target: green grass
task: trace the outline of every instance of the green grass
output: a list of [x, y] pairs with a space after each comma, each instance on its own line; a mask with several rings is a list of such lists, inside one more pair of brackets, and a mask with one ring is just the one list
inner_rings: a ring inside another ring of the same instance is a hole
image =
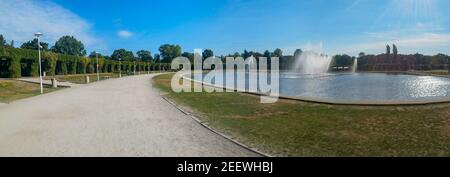
[[[60, 81], [64, 81], [79, 84], [86, 84], [86, 75], [89, 75], [91, 84], [93, 82], [99, 81], [97, 79], [97, 74], [95, 73], [91, 73], [87, 74], [82, 74], [70, 75], [66, 75], [48, 76], [43, 79], [49, 80], [53, 78], [55, 78]], [[100, 80], [103, 80], [113, 78], [117, 78], [119, 77], [119, 73], [117, 72], [113, 73], [101, 73], [99, 74], [100, 78]], [[127, 73], [123, 72], [122, 75], [122, 77], [133, 75], [133, 73]], [[141, 74], [147, 74], [147, 72], [142, 71]], [[156, 73], [155, 71], [151, 71], [150, 73]]]
[[[21, 81], [13, 80], [0, 80], [0, 102], [7, 103], [20, 99], [35, 96], [40, 94], [40, 89], [39, 84], [30, 83]], [[44, 89], [44, 93], [47, 93], [52, 92], [58, 90], [58, 88], [54, 88], [45, 86]]]
[[259, 97], [241, 93], [175, 93], [171, 91], [170, 86], [171, 73], [155, 77], [153, 81], [155, 86], [161, 90], [167, 97], [186, 109], [192, 112], [218, 130], [234, 137], [239, 141], [267, 153], [279, 156], [450, 156], [450, 104], [445, 104], [422, 106], [344, 106], [310, 103], [295, 101], [281, 100], [274, 104], [259, 104]]
[[[53, 78], [55, 78], [60, 81], [64, 81], [69, 82], [80, 84], [85, 84], [86, 82], [86, 75], [88, 75], [90, 78], [90, 82], [94, 82], [98, 81], [97, 79], [97, 75], [95, 74], [77, 74], [75, 75], [66, 75], [48, 76], [43, 79], [49, 80]], [[117, 73], [100, 73], [100, 80], [103, 80], [109, 78], [116, 78], [120, 75]], [[126, 76], [126, 74], [122, 74], [122, 76]]]

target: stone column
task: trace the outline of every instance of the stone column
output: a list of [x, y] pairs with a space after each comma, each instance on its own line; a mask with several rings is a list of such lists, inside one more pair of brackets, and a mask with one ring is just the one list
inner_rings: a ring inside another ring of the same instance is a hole
[[57, 88], [58, 86], [58, 82], [56, 78], [52, 78], [51, 80], [53, 88]]

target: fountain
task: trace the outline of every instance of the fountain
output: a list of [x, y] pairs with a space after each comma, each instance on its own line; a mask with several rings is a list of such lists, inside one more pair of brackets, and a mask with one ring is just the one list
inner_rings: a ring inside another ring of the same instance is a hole
[[251, 56], [247, 59], [246, 60], [246, 64], [248, 64], [248, 71], [257, 70], [257, 66], [258, 68], [256, 59], [253, 55]]
[[358, 61], [357, 60], [359, 59], [355, 58], [354, 61], [352, 68], [352, 72], [355, 73], [356, 73], [358, 65]]
[[328, 72], [329, 68], [332, 58], [326, 55], [317, 53], [312, 51], [307, 51], [303, 52], [298, 56], [296, 56], [295, 61], [293, 66], [290, 70], [290, 72], [305, 74], [323, 74]]

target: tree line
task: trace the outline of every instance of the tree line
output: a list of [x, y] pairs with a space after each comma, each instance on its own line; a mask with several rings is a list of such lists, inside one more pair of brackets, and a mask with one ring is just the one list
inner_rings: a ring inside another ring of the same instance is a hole
[[[188, 52], [183, 52], [181, 45], [171, 44], [164, 44], [159, 47], [157, 54], [153, 54], [148, 50], [140, 50], [135, 53], [125, 49], [117, 49], [109, 56], [93, 52], [86, 57], [86, 50], [83, 43], [72, 36], [63, 36], [55, 42], [51, 48], [48, 43], [40, 41], [44, 56], [54, 55], [55, 70], [48, 73], [53, 74], [64, 74], [68, 73], [73, 74], [89, 72], [97, 68], [92, 68], [96, 62], [93, 58], [99, 57], [102, 65], [101, 72], [114, 72], [114, 68], [118, 67], [119, 61], [124, 62], [124, 66], [127, 67], [129, 63], [133, 64], [133, 70], [136, 63], [137, 63], [139, 70], [155, 70], [162, 69], [169, 70], [171, 61], [178, 56], [182, 56], [194, 61], [194, 53]], [[450, 69], [450, 56], [443, 54], [439, 54], [432, 56], [428, 56], [420, 54], [408, 55], [399, 54], [397, 46], [394, 44], [391, 48], [388, 44], [386, 47], [386, 53], [377, 55], [368, 55], [361, 53], [356, 57], [345, 54], [333, 56], [331, 61], [330, 70], [334, 70], [334, 68], [343, 68], [350, 69], [353, 65], [355, 60], [358, 60], [358, 70], [363, 71], [392, 71], [446, 69]], [[37, 62], [32, 61], [38, 57], [26, 55], [25, 59], [20, 54], [37, 52], [37, 39], [31, 40], [22, 44], [19, 48], [15, 48], [13, 40], [8, 44], [0, 33], [0, 60], [0, 77], [9, 77], [34, 76], [35, 70], [30, 69], [29, 65], [35, 66]], [[293, 55], [284, 56], [282, 50], [278, 48], [273, 51], [266, 50], [262, 53], [244, 50], [242, 53], [236, 52], [231, 54], [216, 56], [212, 49], [206, 49], [202, 51], [203, 60], [213, 56], [225, 62], [225, 57], [241, 57], [245, 59], [252, 56], [257, 59], [260, 57], [267, 57], [269, 62], [271, 57], [280, 57], [280, 69], [288, 69], [303, 52], [301, 49], [297, 49]], [[65, 57], [75, 61], [71, 61], [75, 67], [69, 67], [70, 63], [58, 64]], [[17, 71], [12, 73], [14, 63], [21, 66], [14, 70], [21, 70], [20, 75]], [[53, 67], [49, 61], [49, 68]], [[73, 63], [83, 63], [78, 65], [74, 65]], [[17, 58], [12, 62], [11, 58]], [[124, 72], [128, 68], [123, 68]], [[44, 59], [44, 63], [48, 61]], [[78, 67], [82, 69], [75, 69]]]
[[[86, 58], [86, 51], [82, 42], [71, 36], [63, 36], [51, 47], [49, 47], [48, 43], [40, 42], [42, 50], [42, 70], [48, 75], [84, 74], [97, 72], [97, 63], [99, 67], [99, 72], [116, 72], [120, 71], [125, 72], [161, 70], [170, 70], [170, 64], [166, 63], [158, 63], [152, 62], [147, 58], [126, 58], [125, 54], [122, 61], [114, 60], [108, 56], [98, 55], [98, 64], [97, 61], [97, 53], [93, 52], [88, 56]], [[2, 34], [0, 36], [0, 77], [6, 78], [29, 77], [38, 77], [38, 64], [37, 39], [31, 40], [22, 44], [19, 48], [15, 48], [14, 42], [7, 44]], [[146, 56], [149, 54], [145, 52], [138, 52], [139, 56]], [[122, 58], [120, 53], [117, 57]]]
[[397, 71], [420, 70], [450, 70], [450, 57], [444, 54], [428, 55], [418, 54], [420, 53], [405, 55], [407, 54], [399, 54], [397, 46], [394, 44], [392, 47], [392, 53], [391, 48], [388, 44], [386, 47], [386, 53], [377, 55], [367, 55], [364, 53], [360, 53], [358, 57], [358, 70], [365, 71]]

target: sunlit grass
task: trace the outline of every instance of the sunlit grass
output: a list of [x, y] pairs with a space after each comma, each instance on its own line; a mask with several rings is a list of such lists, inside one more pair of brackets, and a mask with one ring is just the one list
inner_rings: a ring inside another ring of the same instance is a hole
[[[13, 80], [0, 80], [0, 102], [7, 103], [20, 99], [35, 96], [40, 94], [40, 88], [39, 84], [25, 82], [21, 81]], [[46, 93], [58, 90], [60, 88], [54, 88], [46, 86], [44, 88], [44, 93]]]
[[154, 80], [154, 85], [166, 94], [165, 96], [174, 101], [185, 109], [189, 110], [216, 129], [233, 137], [246, 144], [268, 153], [281, 156], [450, 156], [450, 104], [444, 104], [424, 106], [387, 106], [381, 107], [359, 106], [341, 106], [282, 100], [275, 104], [260, 104], [259, 97], [238, 93], [175, 93], [171, 91], [170, 82], [171, 74], [157, 76]]

